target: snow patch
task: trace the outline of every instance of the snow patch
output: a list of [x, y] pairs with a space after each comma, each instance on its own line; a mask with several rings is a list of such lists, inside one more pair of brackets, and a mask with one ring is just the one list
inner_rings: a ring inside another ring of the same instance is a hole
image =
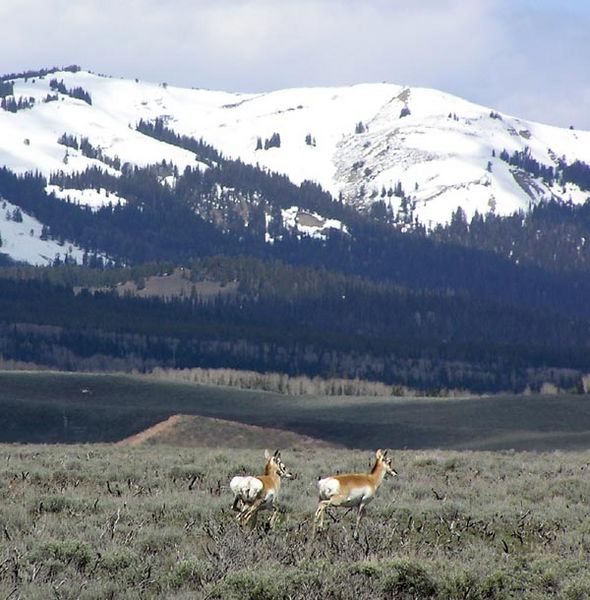
[[84, 206], [89, 206], [92, 210], [97, 210], [110, 204], [115, 205], [119, 204], [123, 205], [126, 204], [126, 200], [115, 193], [109, 191], [104, 188], [94, 189], [96, 188], [88, 189], [62, 188], [59, 186], [50, 184], [45, 187], [48, 194], [54, 194], [57, 198], [75, 203]]
[[[82, 249], [71, 243], [62, 244], [51, 239], [41, 240], [43, 226], [38, 220], [24, 212], [6, 199], [0, 199], [0, 235], [2, 239], [2, 246], [0, 246], [0, 252], [8, 255], [14, 260], [40, 266], [51, 264], [57, 256], [63, 261], [66, 255], [81, 265], [84, 253]], [[22, 218], [22, 222], [15, 221], [13, 217], [18, 210]]]

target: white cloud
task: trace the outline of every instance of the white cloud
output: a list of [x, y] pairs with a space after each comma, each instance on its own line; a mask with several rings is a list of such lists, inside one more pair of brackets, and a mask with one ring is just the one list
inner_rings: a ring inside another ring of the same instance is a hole
[[536, 93], [532, 91], [520, 91], [506, 94], [495, 105], [504, 112], [516, 112], [510, 107], [517, 107], [516, 116], [525, 115], [528, 119], [544, 123], [549, 121], [564, 127], [572, 125], [577, 129], [590, 129], [589, 109], [590, 105], [590, 85], [573, 89], [564, 89], [553, 94], [545, 93]]
[[590, 50], [590, 4], [582, 0], [422, 0], [200, 0], [42, 0], [22, 0], [18, 3], [0, 2], [0, 22], [7, 23], [0, 40], [0, 73], [75, 62], [98, 72], [192, 86], [251, 91], [310, 85], [332, 85], [385, 80], [397, 83], [435, 87], [523, 116], [561, 124], [576, 121], [580, 127], [590, 128], [590, 117], [580, 108], [590, 86], [590, 71], [586, 65]]

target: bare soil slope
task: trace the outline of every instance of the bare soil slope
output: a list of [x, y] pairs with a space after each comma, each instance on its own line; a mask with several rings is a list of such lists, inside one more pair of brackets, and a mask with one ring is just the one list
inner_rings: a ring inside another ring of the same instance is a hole
[[247, 448], [251, 449], [262, 448], [328, 448], [337, 446], [325, 441], [288, 431], [272, 428], [249, 425], [222, 419], [190, 415], [182, 415], [178, 414], [170, 417], [145, 430], [118, 442], [119, 445], [131, 446], [164, 444], [169, 445], [187, 447], [229, 448]]

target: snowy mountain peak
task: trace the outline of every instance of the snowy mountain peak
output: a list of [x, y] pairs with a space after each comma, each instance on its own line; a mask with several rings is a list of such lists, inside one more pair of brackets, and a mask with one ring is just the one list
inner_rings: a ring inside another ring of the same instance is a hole
[[[13, 89], [1, 91], [8, 109], [0, 110], [0, 165], [19, 173], [35, 170], [47, 175], [60, 170], [69, 173], [96, 166], [117, 175], [124, 162], [141, 166], [165, 161], [182, 168], [199, 165], [193, 152], [150, 138], [136, 130], [137, 122], [161, 119], [177, 133], [203, 139], [229, 157], [285, 174], [296, 184], [309, 179], [362, 210], [379, 201], [394, 214], [404, 214], [427, 225], [446, 222], [460, 205], [468, 217], [475, 212], [505, 214], [524, 209], [545, 197], [580, 202], [588, 196], [573, 184], [561, 185], [532, 178], [500, 158], [500, 152], [526, 152], [542, 165], [555, 166], [562, 157], [569, 163], [579, 160], [590, 164], [590, 132], [561, 129], [516, 118], [436, 90], [385, 84], [365, 84], [336, 88], [305, 88], [250, 94], [191, 89], [100, 76], [72, 69], [3, 81]], [[125, 203], [125, 198], [113, 198], [99, 190], [93, 193], [51, 188], [56, 195], [96, 207], [109, 202]], [[80, 148], [83, 138], [91, 151]]]

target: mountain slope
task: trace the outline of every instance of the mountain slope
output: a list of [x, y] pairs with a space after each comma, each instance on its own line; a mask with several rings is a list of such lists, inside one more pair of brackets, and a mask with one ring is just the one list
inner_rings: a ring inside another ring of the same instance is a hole
[[[260, 94], [242, 94], [178, 88], [135, 81], [112, 79], [81, 71], [63, 71], [37, 78], [15, 79], [13, 98], [35, 98], [35, 106], [12, 113], [0, 110], [0, 163], [18, 172], [37, 169], [47, 175], [56, 170], [77, 171], [96, 164], [114, 170], [74, 149], [67, 149], [56, 141], [63, 133], [86, 138], [109, 157], [141, 166], [165, 160], [182, 168], [197, 164], [193, 153], [149, 138], [134, 130], [138, 121], [160, 118], [175, 132], [203, 139], [231, 157], [287, 174], [295, 184], [307, 179], [316, 181], [335, 195], [341, 194], [346, 201], [362, 206], [382, 198], [397, 213], [408, 210], [425, 225], [446, 222], [458, 205], [470, 216], [476, 211], [509, 214], [537, 202], [541, 197], [581, 201], [588, 195], [573, 185], [551, 187], [539, 181], [527, 182], [497, 156], [504, 148], [511, 154], [529, 147], [532, 157], [544, 165], [556, 165], [559, 158], [590, 162], [590, 133], [559, 129], [508, 116], [439, 91], [386, 84], [365, 84], [342, 88], [292, 89]], [[91, 104], [50, 88], [52, 79], [62, 82], [67, 91], [80, 87], [89, 93]], [[280, 147], [275, 144], [263, 149], [276, 133], [280, 138]], [[43, 102], [49, 93], [58, 96], [56, 101]]]
[[83, 250], [74, 244], [64, 244], [54, 240], [46, 239], [43, 229], [43, 224], [33, 217], [24, 213], [16, 206], [3, 199], [0, 203], [0, 237], [1, 241], [0, 252], [9, 256], [14, 260], [32, 264], [49, 264], [55, 261], [57, 257], [68, 255], [77, 263], [82, 263]]

